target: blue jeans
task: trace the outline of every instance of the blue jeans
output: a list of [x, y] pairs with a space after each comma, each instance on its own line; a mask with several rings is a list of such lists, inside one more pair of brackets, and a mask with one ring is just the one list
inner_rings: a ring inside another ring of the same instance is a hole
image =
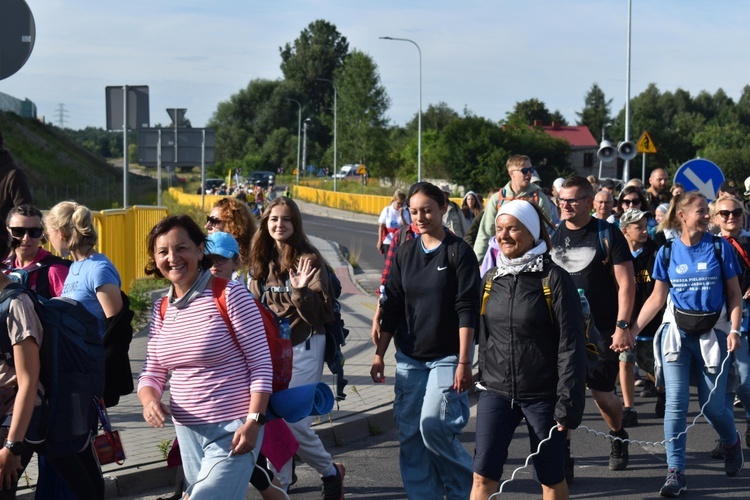
[[443, 498], [444, 488], [447, 492], [447, 499], [468, 499], [472, 484], [472, 457], [457, 439], [469, 419], [469, 408], [467, 392], [459, 394], [453, 389], [454, 375], [458, 360], [456, 355], [448, 356], [430, 361], [417, 361], [397, 351], [396, 356], [397, 365], [395, 388], [394, 415], [399, 434], [400, 452], [400, 466], [403, 484], [408, 498], [419, 498], [430, 499]]
[[[681, 342], [679, 357], [676, 361], [666, 362], [662, 353], [662, 363], [666, 392], [666, 405], [664, 422], [665, 439], [669, 440], [684, 431], [687, 426], [686, 421], [689, 402], [690, 382], [691, 373], [694, 374], [697, 382], [699, 403], [701, 407], [706, 403], [709, 393], [716, 384], [716, 388], [704, 410], [706, 419], [716, 431], [725, 445], [735, 444], [737, 438], [733, 415], [724, 402], [730, 361], [725, 364], [724, 373], [719, 377], [719, 367], [714, 375], [706, 372], [700, 349], [698, 336], [688, 335], [680, 330]], [[668, 467], [685, 471], [686, 435], [684, 434], [678, 439], [667, 442], [666, 446]], [[721, 352], [721, 359], [726, 358], [726, 333], [716, 330], [717, 339]]]
[[188, 426], [174, 425], [179, 443], [187, 488], [190, 498], [197, 500], [219, 498], [243, 500], [252, 474], [263, 437], [263, 429], [260, 430], [256, 446], [250, 454], [228, 456], [235, 431], [245, 422], [242, 418], [231, 421]]
[[[750, 344], [747, 332], [743, 331], [741, 338], [741, 347], [734, 353], [735, 359], [735, 366], [737, 370], [738, 380], [738, 384], [736, 389], [736, 393], [743, 405], [746, 418], [750, 422]], [[730, 394], [727, 399], [728, 408], [733, 412], [733, 398]]]

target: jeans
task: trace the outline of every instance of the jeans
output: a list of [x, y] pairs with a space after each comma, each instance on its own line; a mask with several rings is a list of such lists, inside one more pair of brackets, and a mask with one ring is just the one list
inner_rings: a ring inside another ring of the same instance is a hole
[[235, 431], [245, 422], [242, 418], [225, 422], [186, 426], [174, 425], [179, 443], [188, 493], [193, 500], [221, 498], [243, 500], [252, 474], [263, 437], [263, 428], [259, 433], [256, 445], [252, 452], [241, 455], [228, 456]]
[[394, 418], [398, 429], [400, 448], [400, 468], [404, 487], [408, 498], [441, 499], [445, 488], [448, 500], [468, 499], [472, 484], [472, 458], [457, 439], [469, 419], [469, 407], [467, 393], [458, 394], [453, 388], [454, 376], [458, 360], [457, 354], [428, 361], [417, 361], [397, 351], [396, 356], [397, 366], [395, 387]]
[[[737, 438], [733, 415], [725, 403], [726, 386], [728, 377], [729, 363], [724, 364], [724, 371], [719, 378], [719, 367], [715, 374], [708, 374], [705, 368], [699, 345], [699, 336], [688, 335], [680, 331], [681, 344], [678, 360], [667, 363], [662, 353], [662, 363], [666, 392], [666, 406], [664, 424], [668, 467], [685, 471], [686, 439], [685, 434], [674, 440], [670, 439], [685, 431], [689, 399], [691, 372], [696, 377], [699, 403], [702, 408], [708, 399], [710, 391], [717, 386], [703, 412], [706, 419], [716, 431], [725, 445], [735, 444]], [[720, 331], [715, 330], [723, 361], [727, 353], [726, 344], [727, 335]]]
[[[746, 418], [750, 422], [750, 344], [747, 331], [742, 333], [741, 340], [741, 347], [734, 353], [735, 359], [735, 367], [737, 370], [738, 380], [738, 384], [736, 389], [736, 393], [743, 405]], [[727, 401], [728, 407], [733, 413], [733, 397], [729, 396]]]

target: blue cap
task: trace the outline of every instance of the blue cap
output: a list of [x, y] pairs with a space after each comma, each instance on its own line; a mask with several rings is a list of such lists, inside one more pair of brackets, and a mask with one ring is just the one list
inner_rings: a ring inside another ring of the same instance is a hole
[[205, 252], [205, 254], [213, 254], [228, 258], [233, 258], [234, 256], [239, 254], [239, 248], [236, 239], [228, 233], [224, 232], [216, 232], [208, 234], [207, 241]]

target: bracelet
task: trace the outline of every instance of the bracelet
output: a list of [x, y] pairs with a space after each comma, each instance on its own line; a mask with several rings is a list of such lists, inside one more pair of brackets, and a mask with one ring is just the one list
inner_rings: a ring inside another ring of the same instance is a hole
[[472, 363], [470, 362], [460, 362], [459, 360], [458, 364], [461, 365], [469, 365]]
[[733, 329], [731, 330], [730, 331], [730, 335], [731, 333], [735, 333], [740, 336], [741, 336], [741, 332], [739, 330]]

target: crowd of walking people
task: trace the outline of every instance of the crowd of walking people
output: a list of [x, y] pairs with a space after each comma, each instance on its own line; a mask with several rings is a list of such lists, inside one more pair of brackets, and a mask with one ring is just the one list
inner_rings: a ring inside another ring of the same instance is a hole
[[[498, 491], [516, 428], [525, 419], [535, 473], [544, 499], [566, 499], [575, 480], [575, 431], [582, 423], [587, 388], [608, 430], [609, 470], [626, 470], [630, 461], [628, 428], [636, 427], [635, 387], [656, 398], [655, 412], [663, 421], [668, 473], [659, 493], [676, 498], [687, 489], [686, 423], [691, 383], [696, 384], [702, 412], [719, 437], [712, 455], [723, 459], [726, 476], [738, 476], [744, 465], [742, 442], [750, 448], [750, 356], [748, 348], [750, 281], [750, 236], [742, 192], [725, 182], [711, 203], [703, 194], [669, 184], [665, 170], [653, 170], [646, 189], [636, 181], [618, 190], [612, 183], [576, 176], [556, 179], [547, 191], [528, 157], [514, 154], [505, 163], [509, 183], [485, 197], [470, 190], [458, 204], [450, 200], [451, 188], [418, 181], [406, 193], [398, 190], [378, 218], [377, 247], [385, 260], [371, 334], [375, 352], [370, 374], [375, 384], [385, 381], [386, 354], [392, 339], [396, 349], [394, 417], [398, 433], [401, 478], [407, 498], [487, 499]], [[336, 294], [326, 261], [305, 234], [298, 205], [286, 195], [268, 201], [257, 224], [247, 203], [230, 196], [215, 202], [204, 223], [183, 215], [169, 215], [148, 233], [146, 274], [166, 279], [170, 289], [153, 307], [146, 358], [136, 384], [144, 422], [157, 429], [172, 421], [188, 498], [243, 498], [249, 483], [266, 499], [283, 499], [295, 480], [294, 455], [320, 473], [323, 499], [343, 499], [346, 468], [331, 456], [312, 427], [312, 417], [267, 424], [274, 372], [262, 311], [267, 307], [285, 327], [293, 350], [290, 389], [321, 382], [326, 357], [327, 327], [334, 320]], [[0, 240], [6, 274], [0, 273], [0, 303], [17, 276], [40, 297], [67, 297], [81, 304], [93, 316], [103, 339], [126, 306], [119, 274], [110, 260], [96, 251], [98, 237], [90, 209], [67, 200], [44, 214], [28, 202], [10, 208], [5, 218], [6, 236]], [[34, 448], [23, 441], [34, 424], [42, 393], [40, 351], [46, 339], [35, 302], [25, 293], [8, 299], [5, 335], [9, 336], [14, 364], [0, 361], [0, 397], [5, 416], [0, 429], [5, 445], [0, 451], [0, 498], [14, 498], [19, 475], [31, 460]], [[82, 448], [67, 454], [40, 454], [37, 498], [104, 499], [103, 474], [90, 438]], [[473, 457], [458, 440], [470, 417], [469, 393], [477, 390], [476, 437]], [[734, 405], [743, 406], [749, 425], [742, 434], [734, 420]], [[41, 248], [48, 241], [60, 257]]]

